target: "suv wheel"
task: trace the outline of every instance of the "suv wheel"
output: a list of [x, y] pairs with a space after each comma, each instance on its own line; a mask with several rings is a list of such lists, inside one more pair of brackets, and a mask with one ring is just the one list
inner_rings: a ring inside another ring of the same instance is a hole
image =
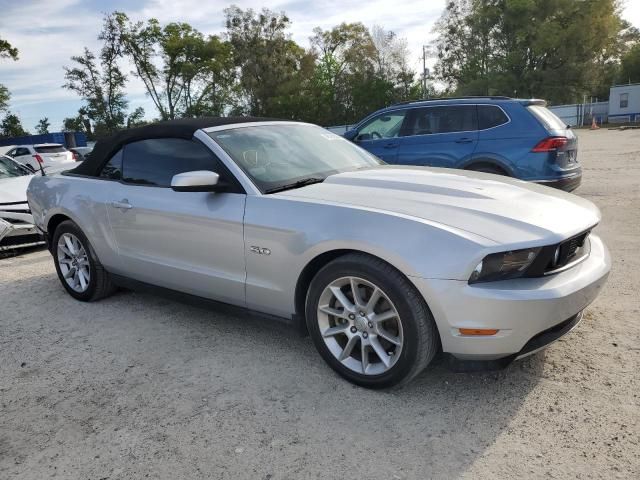
[[63, 286], [70, 295], [79, 301], [95, 301], [110, 295], [115, 289], [109, 278], [108, 274], [101, 265], [92, 247], [85, 235], [73, 221], [63, 221], [55, 230], [52, 241], [52, 251], [57, 274]]
[[311, 283], [306, 300], [306, 317], [308, 329], [316, 347], [323, 358], [336, 372], [353, 383], [370, 388], [384, 388], [407, 383], [428, 365], [438, 350], [439, 342], [438, 332], [431, 314], [426, 304], [415, 288], [399, 271], [382, 261], [364, 254], [350, 254], [333, 261], [320, 270]]

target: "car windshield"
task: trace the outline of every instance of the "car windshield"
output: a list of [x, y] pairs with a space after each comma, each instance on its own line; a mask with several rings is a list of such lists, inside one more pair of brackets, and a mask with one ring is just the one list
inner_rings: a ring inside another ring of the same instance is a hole
[[22, 176], [31, 174], [26, 169], [13, 161], [6, 158], [0, 157], [0, 178], [9, 178]]
[[264, 194], [296, 187], [306, 184], [323, 181], [326, 177], [332, 174], [380, 165], [382, 161], [343, 138], [317, 126], [302, 124], [271, 124], [255, 126], [240, 127], [211, 132], [209, 134], [253, 181]]

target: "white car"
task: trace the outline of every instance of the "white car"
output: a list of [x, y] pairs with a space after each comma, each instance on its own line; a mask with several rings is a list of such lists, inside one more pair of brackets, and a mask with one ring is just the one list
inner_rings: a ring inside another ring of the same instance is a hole
[[62, 144], [49, 143], [45, 144], [25, 145], [16, 146], [5, 154], [19, 163], [29, 167], [33, 172], [40, 171], [41, 167], [45, 170], [52, 168], [59, 170], [63, 167], [73, 168], [77, 155], [66, 149]]
[[20, 248], [44, 244], [44, 239], [41, 233], [33, 223], [33, 218], [27, 203], [26, 191], [29, 184], [34, 175], [23, 166], [6, 156], [0, 155], [0, 252]]
[[493, 369], [530, 354], [561, 337], [579, 323], [582, 310], [594, 300], [606, 281], [611, 261], [603, 241], [592, 231], [600, 221], [600, 211], [589, 201], [563, 191], [495, 175], [459, 170], [387, 165], [354, 144], [319, 127], [303, 123], [240, 118], [177, 120], [125, 131], [97, 144], [91, 156], [70, 172], [33, 179], [27, 193], [36, 224], [47, 236], [59, 279], [69, 294], [80, 301], [99, 300], [112, 292], [115, 286], [151, 288], [166, 295], [169, 290], [285, 318], [306, 327], [321, 355], [340, 375], [357, 384], [378, 389], [406, 382], [426, 367], [440, 349], [457, 360], [454, 364], [475, 369], [481, 362]]

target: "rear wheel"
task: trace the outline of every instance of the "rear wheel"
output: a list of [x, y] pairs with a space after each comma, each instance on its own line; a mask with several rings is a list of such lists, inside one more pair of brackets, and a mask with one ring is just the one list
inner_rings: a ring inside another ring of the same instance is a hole
[[352, 254], [336, 259], [320, 270], [311, 283], [307, 297], [306, 316], [308, 329], [318, 351], [331, 367], [349, 381], [370, 388], [383, 388], [406, 383], [427, 366], [437, 351], [439, 338], [435, 324], [426, 304], [413, 285], [398, 271], [381, 260], [362, 254]]
[[110, 295], [115, 289], [109, 278], [109, 276], [100, 263], [90, 243], [84, 234], [74, 222], [68, 220], [59, 224], [54, 233], [52, 243], [52, 251], [58, 276], [63, 286], [71, 296], [81, 301], [95, 301]]

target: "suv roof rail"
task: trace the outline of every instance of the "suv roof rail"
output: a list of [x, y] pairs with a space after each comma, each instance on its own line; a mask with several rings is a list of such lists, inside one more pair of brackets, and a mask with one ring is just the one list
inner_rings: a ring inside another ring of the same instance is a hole
[[443, 97], [421, 99], [411, 100], [400, 102], [393, 104], [392, 106], [424, 102], [433, 101], [453, 100], [476, 99], [504, 100], [512, 100], [512, 97], [504, 96], [490, 96], [473, 95], [469, 96]]

